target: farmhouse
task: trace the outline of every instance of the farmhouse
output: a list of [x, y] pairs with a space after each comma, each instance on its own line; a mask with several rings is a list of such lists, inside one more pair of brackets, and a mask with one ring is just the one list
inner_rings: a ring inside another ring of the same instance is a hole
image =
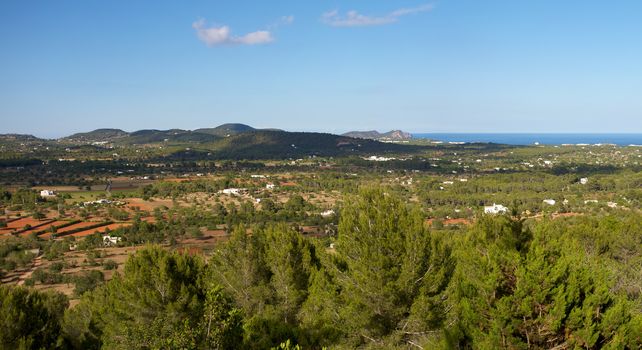
[[492, 215], [506, 213], [508, 210], [508, 208], [500, 204], [496, 204], [494, 202], [492, 206], [485, 206], [484, 209], [484, 213], [489, 214], [494, 214]]
[[553, 199], [545, 199], [544, 198], [543, 203], [550, 205], [555, 205], [556, 203], [557, 202]]
[[115, 246], [121, 241], [121, 237], [114, 237], [107, 235], [103, 237], [103, 244], [108, 247], [111, 246]]
[[40, 192], [40, 196], [43, 198], [51, 197], [55, 197], [56, 195], [54, 191], [50, 190], [41, 190]]
[[236, 188], [227, 188], [220, 191], [220, 192], [224, 194], [233, 195], [240, 195], [241, 193], [244, 189]]

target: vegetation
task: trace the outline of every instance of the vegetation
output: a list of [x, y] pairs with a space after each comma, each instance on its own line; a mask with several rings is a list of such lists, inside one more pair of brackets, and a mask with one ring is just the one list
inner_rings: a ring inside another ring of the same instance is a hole
[[[262, 349], [275, 347], [330, 348], [573, 348], [637, 348], [642, 341], [642, 281], [638, 272], [642, 262], [642, 224], [637, 215], [610, 215], [529, 221], [509, 216], [482, 216], [475, 224], [457, 234], [427, 229], [420, 208], [382, 190], [367, 189], [345, 201], [335, 242], [329, 249], [323, 240], [306, 239], [285, 223], [254, 227], [249, 235], [245, 226], [236, 226], [228, 241], [218, 247], [209, 260], [150, 245], [128, 259], [123, 272], [101, 286], [93, 286], [99, 272], [76, 277], [80, 304], [67, 310], [65, 297], [6, 286], [1, 290], [3, 310], [12, 310], [4, 325], [13, 336], [2, 338], [3, 345], [30, 348], [46, 347], [101, 348], [251, 348]], [[46, 325], [35, 327], [26, 322], [12, 322], [14, 315], [30, 315]], [[52, 266], [48, 272], [40, 272], [33, 278], [47, 281], [61, 266]]]

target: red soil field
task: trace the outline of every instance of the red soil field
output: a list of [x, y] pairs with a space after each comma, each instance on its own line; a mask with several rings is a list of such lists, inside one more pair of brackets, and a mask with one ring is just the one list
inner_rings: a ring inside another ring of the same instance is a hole
[[53, 226], [59, 226], [64, 224], [68, 222], [69, 221], [55, 221], [53, 222], [37, 228], [31, 229], [21, 233], [20, 235], [23, 236], [27, 236], [32, 233], [34, 232], [38, 232], [46, 230], [48, 230]]
[[94, 225], [99, 224], [99, 222], [93, 222], [87, 221], [89, 222], [82, 222], [72, 225], [60, 229], [57, 233], [60, 234], [77, 229], [85, 227], [93, 226]]
[[[63, 234], [66, 232], [85, 227], [93, 226], [94, 225], [99, 224], [99, 222], [91, 222], [87, 221], [89, 222], [82, 222], [75, 224], [59, 229], [56, 233], [58, 235]], [[52, 234], [51, 232], [47, 232], [39, 236], [42, 238], [49, 238], [53, 235]]]
[[130, 226], [132, 225], [128, 223], [116, 223], [112, 224], [96, 228], [83, 231], [79, 232], [69, 235], [77, 238], [80, 237], [84, 237], [92, 234], [96, 232], [104, 233], [104, 232], [108, 230], [106, 229], [113, 230], [123, 227]]
[[43, 223], [47, 221], [48, 220], [40, 220], [34, 219], [30, 217], [25, 217], [27, 218], [22, 218], [18, 220], [10, 222], [7, 224], [7, 228], [14, 229], [21, 229], [28, 225], [33, 226], [31, 227], [36, 226]]
[[52, 233], [51, 232], [47, 232], [38, 236], [41, 238], [46, 239], [47, 239], [51, 237], [52, 235]]

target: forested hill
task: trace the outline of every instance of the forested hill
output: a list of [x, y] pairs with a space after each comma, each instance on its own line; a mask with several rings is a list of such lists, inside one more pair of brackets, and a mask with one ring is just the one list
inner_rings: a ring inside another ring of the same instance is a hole
[[24, 134], [0, 134], [0, 141], [7, 142], [28, 142], [39, 141], [40, 139], [32, 135]]
[[163, 142], [209, 142], [221, 137], [226, 137], [256, 130], [258, 130], [248, 125], [236, 123], [228, 123], [211, 128], [202, 128], [194, 130], [172, 129], [167, 130], [147, 129], [129, 132], [119, 129], [102, 128], [91, 131], [78, 133], [59, 139], [61, 141], [72, 144], [79, 143], [102, 143], [141, 144]]
[[214, 128], [206, 128], [196, 129], [195, 132], [199, 132], [219, 136], [225, 137], [242, 133], [257, 130], [252, 127], [248, 125], [236, 123], [227, 123]]
[[103, 129], [97, 129], [89, 132], [77, 133], [64, 138], [63, 140], [71, 142], [93, 142], [112, 141], [129, 136], [130, 134], [120, 129], [113, 129], [105, 128]]
[[314, 156], [360, 155], [375, 152], [383, 153], [390, 152], [413, 152], [417, 147], [388, 144], [372, 140], [358, 139], [337, 135], [320, 133], [275, 131], [264, 130], [243, 133], [218, 140], [212, 147], [214, 155], [219, 158], [244, 159], [291, 158]]

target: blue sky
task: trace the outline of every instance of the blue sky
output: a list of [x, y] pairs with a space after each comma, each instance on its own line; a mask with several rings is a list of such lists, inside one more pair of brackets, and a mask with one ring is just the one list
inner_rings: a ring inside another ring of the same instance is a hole
[[642, 1], [509, 1], [450, 0], [426, 1], [387, 0], [357, 1], [173, 1], [67, 0], [47, 1], [1, 0], [0, 5], [0, 133], [18, 132], [51, 138], [107, 126], [126, 130], [211, 127], [226, 122], [242, 122], [258, 127], [274, 127], [289, 130], [340, 132], [356, 129], [402, 129], [414, 132], [642, 132]]

